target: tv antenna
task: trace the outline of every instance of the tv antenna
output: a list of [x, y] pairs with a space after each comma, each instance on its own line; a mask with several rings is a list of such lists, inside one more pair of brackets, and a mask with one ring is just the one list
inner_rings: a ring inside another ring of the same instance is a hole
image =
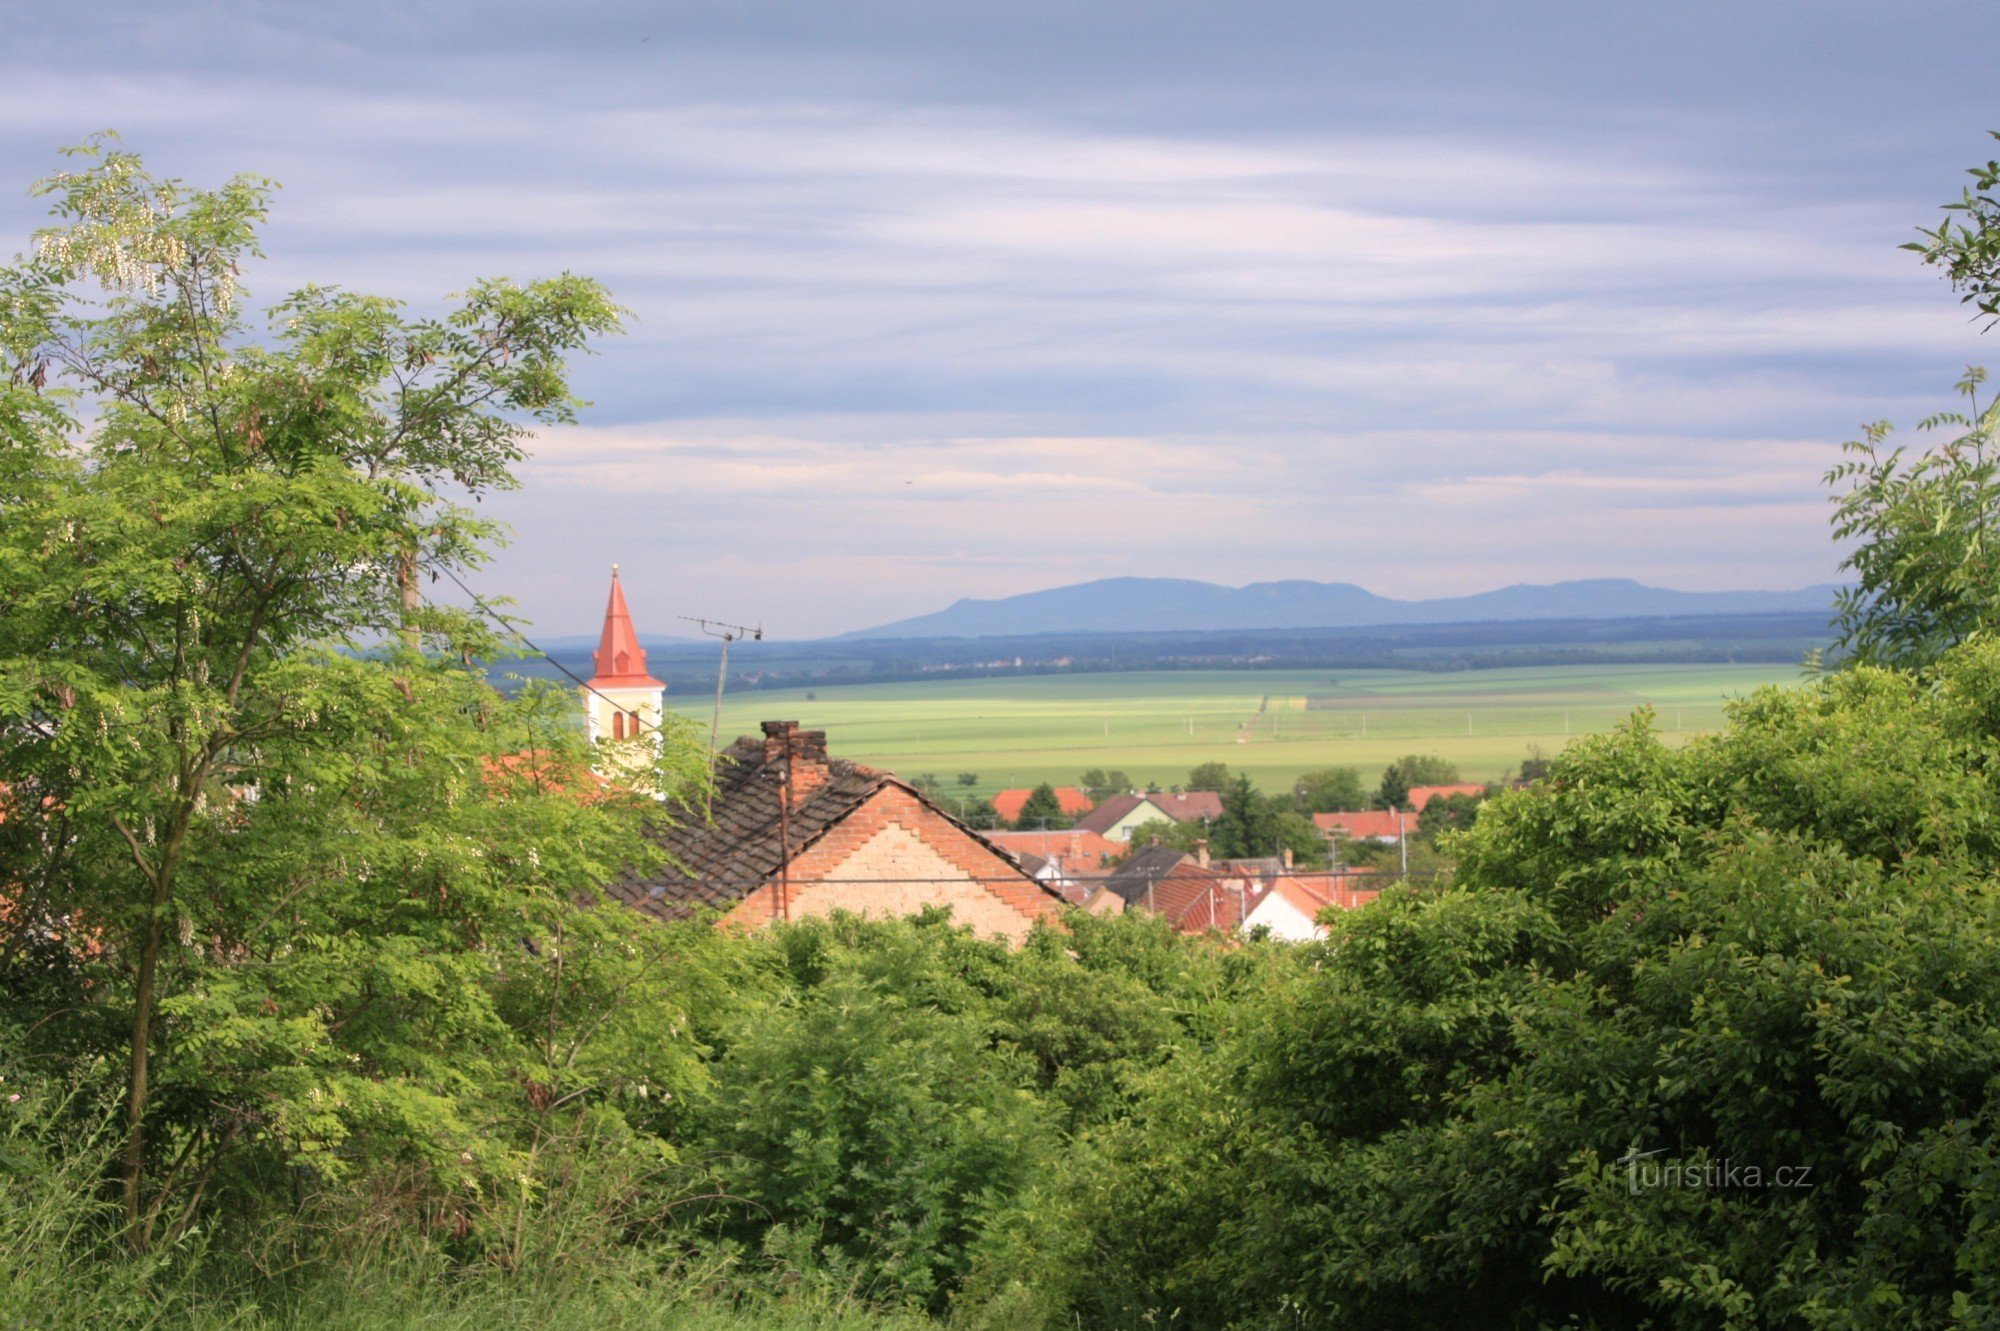
[[721, 656], [718, 670], [711, 733], [711, 751], [716, 751], [719, 736], [719, 724], [730, 644], [745, 637], [760, 642], [764, 634], [761, 626], [747, 627], [684, 615], [679, 619], [696, 624], [704, 635], [721, 640]]

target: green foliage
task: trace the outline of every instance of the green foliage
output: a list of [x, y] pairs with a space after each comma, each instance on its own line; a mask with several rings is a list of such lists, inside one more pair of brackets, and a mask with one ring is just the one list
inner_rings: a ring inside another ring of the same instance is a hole
[[1904, 449], [1888, 447], [1892, 427], [1882, 421], [1867, 427], [1862, 440], [1845, 443], [1846, 460], [1828, 472], [1827, 483], [1846, 488], [1836, 495], [1835, 536], [1856, 543], [1841, 566], [1855, 574], [1855, 582], [1836, 593], [1838, 645], [1853, 662], [1916, 667], [1934, 660], [1951, 646], [2000, 625], [2000, 600], [1992, 591], [2000, 571], [2000, 551], [1988, 537], [2000, 512], [2000, 463], [1992, 452], [2000, 417], [2000, 400], [1978, 403], [1985, 372], [1971, 369], [1957, 387], [1967, 403], [1965, 411], [1942, 413], [1919, 424], [1924, 429], [1948, 427], [1964, 432], [1938, 448], [1908, 458]]
[[1409, 789], [1419, 786], [1450, 784], [1458, 781], [1459, 774], [1456, 766], [1437, 754], [1408, 754], [1395, 760], [1385, 768], [1375, 796], [1376, 806], [1386, 809], [1408, 808]]
[[1191, 791], [1222, 792], [1230, 788], [1231, 778], [1227, 764], [1220, 761], [1210, 761], [1199, 764], [1191, 770], [1184, 789]]
[[[13, 1053], [95, 1092], [122, 1082], [121, 1196], [128, 1240], [141, 1247], [195, 1230], [212, 1214], [245, 1217], [286, 1176], [333, 1188], [368, 1170], [407, 1169], [436, 1197], [516, 1175], [547, 1124], [520, 1112], [520, 1086], [578, 1111], [614, 1096], [622, 1073], [584, 1047], [619, 1027], [567, 1006], [582, 990], [557, 985], [528, 1030], [510, 1020], [506, 992], [574, 959], [549, 938], [607, 957], [632, 945], [629, 920], [577, 908], [576, 899], [643, 855], [636, 819], [654, 803], [627, 789], [596, 791], [564, 697], [533, 688], [505, 700], [466, 664], [495, 650], [493, 631], [475, 617], [416, 600], [419, 575], [476, 567], [498, 532], [460, 500], [507, 486], [531, 425], [573, 419], [563, 361], [618, 323], [602, 289], [582, 279], [477, 283], [444, 318], [410, 321], [390, 302], [309, 286], [275, 303], [261, 341], [238, 278], [255, 256], [269, 185], [246, 177], [207, 192], [147, 175], [138, 159], [98, 142], [78, 151], [83, 167], [45, 181], [59, 224], [37, 235], [37, 254], [0, 273], [0, 344], [18, 371], [0, 390], [6, 434], [0, 493], [0, 786], [12, 794], [0, 831], [15, 900], [0, 932], [0, 1018], [22, 1032]], [[644, 783], [669, 792], [701, 780], [697, 745], [673, 728]], [[694, 1059], [668, 1039], [643, 1066], [649, 1076], [694, 1076]]]
[[1368, 795], [1358, 770], [1351, 767], [1334, 767], [1303, 773], [1293, 785], [1293, 797], [1299, 811], [1306, 814], [1360, 810], [1367, 806]]
[[1534, 791], [1500, 793], [1454, 843], [1461, 857], [1452, 887], [1392, 890], [1377, 907], [1348, 914], [1232, 1041], [1162, 1068], [1133, 1113], [1098, 1136], [1080, 1169], [1047, 1202], [1050, 1229], [1006, 1259], [1049, 1263], [1034, 1316], [1116, 1326], [1177, 1313], [1193, 1325], [1492, 1325], [1721, 1325], [1880, 1326], [1982, 1322], [2000, 1305], [2000, 1252], [1990, 1227], [2000, 1054], [1987, 1035], [2000, 1020], [1999, 899], [1990, 887], [2000, 866], [2000, 642], [1958, 647], [1923, 677], [1861, 667], [1798, 690], [1766, 690], [1738, 705], [1725, 735], [1669, 749], [1642, 715], [1621, 732], [1573, 744]]
[[1127, 793], [1135, 787], [1128, 773], [1121, 770], [1107, 770], [1100, 768], [1093, 768], [1084, 772], [1079, 779], [1079, 785], [1095, 804], [1113, 795]]
[[1038, 830], [1048, 828], [1066, 828], [1072, 825], [1074, 819], [1062, 809], [1060, 800], [1051, 784], [1044, 782], [1033, 789], [1024, 803], [1014, 825], [1021, 830]]
[[[1990, 320], [2000, 319], [2000, 197], [1996, 197], [1996, 187], [2000, 187], [2000, 161], [1990, 160], [1967, 171], [1974, 181], [1959, 201], [1944, 206], [1950, 214], [1935, 230], [1918, 229], [1924, 240], [1903, 246], [1920, 254], [1926, 263], [1940, 267], [1964, 303], [1971, 305]], [[2000, 138], [2000, 131], [1990, 131], [1991, 137]]]
[[1482, 794], [1452, 793], [1434, 797], [1427, 802], [1417, 819], [1416, 834], [1427, 840], [1435, 841], [1442, 835], [1472, 826], [1486, 797]]

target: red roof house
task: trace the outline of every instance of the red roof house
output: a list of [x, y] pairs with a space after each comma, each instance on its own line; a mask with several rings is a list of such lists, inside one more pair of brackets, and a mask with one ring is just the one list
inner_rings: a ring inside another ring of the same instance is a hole
[[1408, 793], [1408, 801], [1413, 811], [1420, 812], [1431, 799], [1451, 795], [1484, 795], [1487, 789], [1485, 785], [1477, 783], [1456, 783], [1441, 785], [1411, 787]]
[[[1018, 821], [1022, 809], [1032, 792], [1029, 788], [1002, 790], [990, 801], [996, 812], [1003, 821], [1010, 823]], [[1054, 788], [1060, 809], [1065, 816], [1076, 817], [1091, 811], [1093, 804], [1087, 794], [1077, 788], [1065, 786]]]
[[754, 928], [778, 921], [842, 911], [874, 916], [908, 915], [938, 904], [951, 907], [955, 921], [1018, 943], [1037, 921], [1055, 915], [1066, 905], [1062, 895], [1027, 874], [1009, 857], [889, 773], [828, 756], [824, 731], [800, 731], [795, 722], [764, 722], [762, 737], [743, 737], [718, 756], [715, 790], [707, 817], [698, 809], [682, 809], [676, 822], [656, 828], [652, 836], [669, 855], [669, 865], [647, 874], [630, 874], [607, 886], [608, 894], [640, 910], [669, 920], [712, 909], [729, 925]]
[[1415, 813], [1392, 810], [1369, 810], [1365, 811], [1318, 813], [1313, 815], [1314, 825], [1324, 834], [1338, 833], [1349, 839], [1382, 841], [1391, 843], [1400, 841], [1407, 830], [1414, 831], [1418, 823]]

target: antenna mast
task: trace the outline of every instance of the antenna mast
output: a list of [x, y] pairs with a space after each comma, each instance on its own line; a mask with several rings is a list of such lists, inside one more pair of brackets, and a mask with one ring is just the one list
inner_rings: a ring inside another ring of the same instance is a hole
[[760, 642], [764, 634], [761, 625], [753, 628], [682, 615], [680, 619], [696, 624], [705, 635], [720, 639], [722, 643], [711, 731], [711, 752], [716, 750], [719, 737], [719, 723], [730, 644], [744, 637]]

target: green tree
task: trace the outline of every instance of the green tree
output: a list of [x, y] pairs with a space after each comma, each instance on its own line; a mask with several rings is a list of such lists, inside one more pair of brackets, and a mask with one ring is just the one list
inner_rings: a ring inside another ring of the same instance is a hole
[[1251, 783], [1247, 776], [1239, 774], [1222, 790], [1222, 812], [1208, 829], [1211, 853], [1218, 858], [1248, 858], [1272, 855], [1280, 848], [1280, 837], [1275, 813], [1269, 802]]
[[1219, 761], [1207, 761], [1191, 769], [1185, 789], [1190, 791], [1221, 792], [1229, 789], [1231, 780], [1227, 764]]
[[969, 788], [976, 787], [979, 782], [979, 774], [975, 772], [959, 772], [955, 778], [961, 787]]
[[[137, 158], [99, 141], [77, 151], [81, 166], [41, 183], [58, 220], [0, 280], [0, 348], [12, 365], [0, 399], [0, 783], [15, 796], [4, 827], [22, 914], [97, 949], [67, 958], [66, 1016], [32, 1026], [40, 1051], [82, 1071], [114, 1058], [123, 1071], [122, 1202], [131, 1241], [145, 1246], [163, 1220], [184, 1228], [245, 1154], [307, 1163], [323, 1179], [348, 1171], [361, 1141], [453, 1171], [488, 1154], [451, 1086], [533, 1056], [497, 1009], [495, 949], [568, 925], [573, 900], [637, 855], [638, 795], [580, 803], [587, 757], [547, 695], [532, 689], [510, 704], [458, 662], [491, 655], [494, 637], [476, 618], [419, 600], [422, 576], [476, 567], [499, 533], [457, 499], [508, 487], [530, 425], [573, 418], [564, 360], [619, 322], [605, 291], [582, 278], [478, 283], [441, 319], [406, 319], [390, 301], [308, 286], [271, 305], [272, 336], [259, 340], [239, 275], [257, 251], [269, 184], [245, 177], [208, 192], [148, 175]], [[694, 747], [670, 736], [650, 782], [680, 788]]]
[[1435, 841], [1440, 835], [1472, 826], [1485, 799], [1483, 794], [1453, 793], [1431, 799], [1417, 817], [1415, 833], [1425, 839]]
[[1367, 807], [1368, 795], [1358, 770], [1351, 767], [1335, 767], [1303, 773], [1294, 784], [1293, 797], [1299, 811], [1307, 814], [1359, 810]]
[[1044, 782], [1033, 789], [1022, 807], [1015, 824], [1019, 830], [1038, 830], [1046, 828], [1067, 828], [1073, 823], [1071, 817], [1062, 810], [1059, 798], [1051, 784]]
[[[1963, 303], [1972, 305], [1989, 320], [2000, 319], [2000, 198], [1996, 198], [1996, 187], [2000, 187], [2000, 161], [1991, 160], [1968, 171], [1975, 181], [1957, 202], [1945, 206], [1949, 216], [1934, 230], [1918, 229], [1924, 240], [1903, 246], [1921, 254], [1925, 262], [1942, 268]], [[2000, 138], [2000, 131], [1990, 131], [1991, 137]]]
[[1456, 783], [1459, 778], [1458, 769], [1447, 760], [1437, 754], [1407, 754], [1393, 761], [1385, 769], [1375, 796], [1377, 806], [1387, 809], [1408, 807], [1409, 792], [1413, 787]]
[[1095, 804], [1113, 795], [1125, 793], [1133, 789], [1132, 779], [1123, 771], [1094, 768], [1082, 773], [1078, 783]]
[[1835, 595], [1839, 647], [1855, 662], [1916, 667], [1935, 659], [1951, 646], [2000, 625], [2000, 598], [1994, 591], [2000, 572], [2000, 551], [1993, 534], [2000, 511], [2000, 463], [1993, 453], [1996, 429], [2000, 429], [2000, 399], [1979, 403], [1984, 371], [1970, 370], [1958, 385], [1966, 410], [1939, 414], [1920, 423], [1920, 428], [1960, 430], [1950, 442], [1912, 457], [1888, 444], [1893, 430], [1885, 421], [1867, 426], [1862, 440], [1845, 443], [1846, 460], [1827, 473], [1828, 484], [1839, 487], [1833, 528], [1837, 539], [1856, 542], [1842, 564], [1855, 578]]

